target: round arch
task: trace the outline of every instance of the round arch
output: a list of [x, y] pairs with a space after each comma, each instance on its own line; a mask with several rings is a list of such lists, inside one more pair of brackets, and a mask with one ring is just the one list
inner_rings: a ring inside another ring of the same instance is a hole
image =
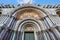
[[33, 8], [43, 11], [45, 13], [47, 13], [46, 10], [45, 10], [41, 7], [34, 5], [22, 5], [24, 6], [20, 6], [15, 9], [12, 13], [13, 14], [19, 10], [26, 8]]
[[41, 31], [40, 25], [38, 21], [31, 19], [25, 19], [27, 20], [23, 20], [19, 25], [20, 25], [18, 31], [22, 31], [22, 28], [23, 30], [25, 26], [22, 25], [25, 25], [27, 23], [31, 23], [35, 25], [36, 32], [37, 31]]
[[40, 11], [42, 16], [43, 14], [45, 18], [46, 14], [47, 13], [49, 13], [45, 11], [47, 10], [43, 10], [45, 9], [38, 7], [40, 6], [36, 6], [28, 5], [29, 6], [24, 6], [18, 7], [13, 13], [12, 11], [12, 16], [16, 17], [16, 16], [18, 13], [23, 11], [24, 10], [33, 8], [31, 9], [35, 11], [37, 11], [35, 9], [39, 10], [38, 13]]

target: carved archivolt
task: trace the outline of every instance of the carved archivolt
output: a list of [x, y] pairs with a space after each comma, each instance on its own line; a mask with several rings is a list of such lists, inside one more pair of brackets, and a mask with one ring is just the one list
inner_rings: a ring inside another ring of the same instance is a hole
[[15, 15], [16, 18], [19, 19], [31, 18], [38, 19], [46, 16], [45, 13], [40, 10], [32, 8], [26, 8], [24, 9], [18, 10]]

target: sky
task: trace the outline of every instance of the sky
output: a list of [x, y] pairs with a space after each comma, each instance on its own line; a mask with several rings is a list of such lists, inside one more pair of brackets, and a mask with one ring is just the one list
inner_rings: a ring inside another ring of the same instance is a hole
[[20, 4], [25, 4], [29, 2], [29, 3], [34, 4], [38, 4], [42, 5], [49, 4], [51, 5], [60, 4], [60, 0], [0, 0], [0, 4], [6, 5], [7, 4], [17, 5]]

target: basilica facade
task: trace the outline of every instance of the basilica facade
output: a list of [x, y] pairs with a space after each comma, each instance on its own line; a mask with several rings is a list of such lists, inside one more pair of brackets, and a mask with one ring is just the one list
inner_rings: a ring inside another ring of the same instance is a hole
[[18, 7], [10, 6], [4, 6], [6, 7], [0, 6], [0, 40], [60, 40], [60, 8], [58, 7], [54, 7], [56, 8], [52, 7], [52, 8], [49, 6], [44, 6], [44, 7], [39, 5], [25, 4], [24, 5], [16, 6]]

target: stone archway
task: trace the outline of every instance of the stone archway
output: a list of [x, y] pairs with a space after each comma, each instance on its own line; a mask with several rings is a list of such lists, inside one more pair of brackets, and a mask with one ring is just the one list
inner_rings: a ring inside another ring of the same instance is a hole
[[[25, 40], [24, 36], [25, 38], [24, 34], [25, 36], [25, 33], [27, 33], [31, 34], [29, 33], [34, 34], [33, 38], [34, 36], [34, 40], [37, 40], [37, 36], [36, 33], [37, 32], [41, 31], [40, 26], [38, 22], [32, 19], [25, 19], [27, 20], [23, 20], [19, 25], [20, 25], [18, 30], [20, 30], [21, 31], [23, 35], [22, 36], [22, 40]], [[29, 36], [29, 35], [28, 34], [28, 36]], [[30, 35], [30, 37], [31, 37], [31, 36]], [[30, 40], [30, 39], [29, 38], [29, 40]]]
[[[20, 40], [24, 40], [24, 35], [25, 31], [24, 30], [30, 29], [28, 32], [30, 32], [31, 30], [31, 29], [29, 28], [34, 28], [32, 30], [33, 31], [35, 35], [35, 40], [37, 40], [37, 37], [36, 32], [41, 31], [39, 23], [37, 20], [41, 21], [38, 19], [43, 18], [47, 15], [43, 12], [43, 11], [37, 8], [33, 7], [27, 7], [23, 8], [23, 6], [21, 9], [16, 11], [12, 16], [13, 16], [18, 20], [16, 21], [21, 21], [17, 24], [21, 25], [16, 27], [18, 27], [18, 31], [20, 31], [22, 35], [21, 37], [23, 38]], [[28, 27], [27, 29], [25, 29], [26, 27], [25, 26], [28, 25], [33, 25], [33, 27]], [[28, 23], [29, 23], [30, 24], [28, 24]]]
[[48, 15], [44, 14], [46, 13], [44, 10], [36, 7], [30, 6], [26, 6], [28, 7], [21, 7], [21, 8], [16, 10], [12, 16], [16, 17], [17, 19], [21, 19], [27, 16], [27, 17], [30, 16], [31, 16], [37, 19], [42, 18]]
[[[21, 31], [24, 26], [25, 25], [30, 23], [35, 26], [35, 27], [37, 30], [35, 31], [41, 31], [39, 22], [33, 19], [24, 19], [26, 20], [22, 20], [19, 24], [20, 25], [18, 30], [20, 30]], [[22, 28], [22, 26], [23, 26], [23, 27]], [[37, 26], [38, 27], [36, 27], [36, 26]]]

